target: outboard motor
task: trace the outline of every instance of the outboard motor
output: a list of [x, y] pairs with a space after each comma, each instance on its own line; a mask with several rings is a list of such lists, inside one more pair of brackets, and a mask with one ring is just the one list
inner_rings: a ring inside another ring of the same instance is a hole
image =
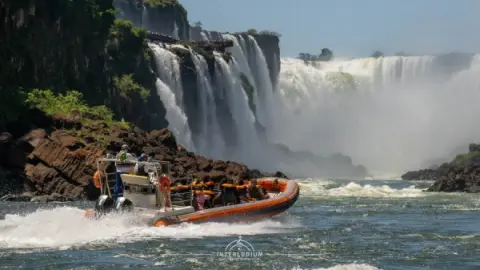
[[109, 212], [114, 209], [114, 202], [113, 198], [109, 197], [106, 195], [101, 195], [97, 200], [95, 206], [95, 213], [96, 217], [98, 217]]
[[131, 212], [133, 209], [133, 204], [130, 200], [125, 198], [126, 197], [119, 197], [116, 202], [115, 206], [115, 210], [123, 212]]

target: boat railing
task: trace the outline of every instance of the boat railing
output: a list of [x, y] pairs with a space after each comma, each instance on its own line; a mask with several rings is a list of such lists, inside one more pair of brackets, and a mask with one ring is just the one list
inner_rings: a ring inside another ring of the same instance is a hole
[[[106, 194], [111, 197], [113, 192], [114, 186], [116, 182], [117, 166], [119, 164], [126, 165], [131, 164], [131, 174], [133, 171], [136, 166], [143, 167], [144, 170], [149, 172], [148, 175], [152, 183], [156, 182], [159, 176], [165, 174], [170, 178], [170, 163], [165, 161], [152, 160], [148, 161], [129, 160], [129, 159], [124, 160], [116, 157], [108, 153], [105, 157], [97, 159], [97, 170], [102, 173], [100, 178], [101, 186], [101, 194]], [[108, 166], [101, 166], [101, 164], [106, 164], [111, 163], [115, 164], [115, 171], [107, 172]]]
[[192, 186], [193, 181], [193, 177], [191, 176], [189, 177], [177, 178], [176, 177], [172, 183], [172, 185], [174, 185], [179, 182], [183, 185], [189, 186], [191, 188], [187, 189], [179, 190], [174, 192], [170, 191], [170, 195], [172, 207], [179, 206], [192, 206], [193, 204], [193, 194], [191, 184]]

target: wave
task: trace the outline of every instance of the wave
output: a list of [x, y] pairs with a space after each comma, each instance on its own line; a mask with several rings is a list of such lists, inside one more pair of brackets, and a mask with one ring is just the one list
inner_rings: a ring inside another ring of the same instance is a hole
[[316, 180], [311, 179], [307, 180], [299, 181], [302, 196], [319, 197], [376, 197], [399, 198], [419, 197], [434, 194], [425, 192], [421, 189], [415, 188], [415, 184], [405, 188], [396, 189], [387, 185], [373, 185], [367, 184], [363, 185], [353, 182], [349, 182], [340, 186], [337, 181], [323, 180]]
[[134, 214], [128, 215], [110, 215], [98, 220], [91, 220], [84, 217], [84, 209], [64, 206], [51, 209], [39, 209], [32, 213], [24, 214], [7, 214], [4, 220], [0, 220], [0, 249], [21, 249], [40, 248], [63, 249], [88, 245], [104, 245], [133, 242], [161, 238], [181, 239], [186, 238], [199, 238], [211, 236], [218, 237], [236, 235], [253, 235], [278, 233], [301, 226], [296, 221], [284, 216], [276, 218], [253, 223], [234, 223], [230, 224], [222, 223], [188, 224], [181, 224], [177, 226], [161, 227], [153, 227], [148, 225], [147, 220], [143, 220]]

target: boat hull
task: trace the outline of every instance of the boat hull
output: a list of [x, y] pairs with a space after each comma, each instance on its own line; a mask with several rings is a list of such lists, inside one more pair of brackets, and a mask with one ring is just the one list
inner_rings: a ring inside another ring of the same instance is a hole
[[[273, 198], [252, 202], [227, 206], [211, 208], [184, 215], [165, 218], [163, 217], [153, 218], [153, 225], [158, 227], [172, 225], [186, 222], [193, 223], [216, 222], [244, 222], [253, 221], [270, 217], [281, 213], [287, 210], [295, 204], [299, 196], [300, 190], [299, 186], [295, 181], [286, 179], [279, 178], [262, 178], [257, 181]], [[95, 216], [95, 210], [87, 210], [84, 216], [91, 217]], [[273, 190], [273, 183], [276, 179], [279, 181], [276, 190]]]

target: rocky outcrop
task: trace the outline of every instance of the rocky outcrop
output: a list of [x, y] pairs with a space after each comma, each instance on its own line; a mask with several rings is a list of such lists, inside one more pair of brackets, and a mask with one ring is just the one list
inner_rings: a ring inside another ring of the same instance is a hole
[[181, 4], [177, 0], [165, 1], [150, 1], [128, 0], [114, 0], [114, 6], [120, 10], [120, 12], [117, 16], [124, 19], [132, 21], [136, 26], [140, 26], [150, 31], [172, 36], [181, 40], [190, 40], [190, 27], [187, 16], [187, 12]]
[[[58, 116], [53, 119], [54, 128], [46, 127], [34, 129], [17, 138], [7, 132], [0, 134], [0, 178], [1, 184], [0, 197], [14, 193], [21, 195], [3, 197], [7, 200], [29, 200], [25, 198], [49, 195], [51, 197], [38, 197], [39, 201], [68, 200], [84, 197], [91, 181], [95, 168], [96, 159], [101, 156], [107, 151], [118, 152], [122, 144], [128, 144], [132, 152], [138, 155], [142, 153], [154, 153], [157, 160], [171, 162], [172, 177], [199, 176], [210, 175], [214, 181], [222, 179], [227, 176], [235, 178], [244, 176], [259, 177], [265, 174], [257, 170], [250, 170], [243, 164], [228, 161], [212, 160], [187, 151], [177, 144], [174, 135], [167, 129], [155, 130], [151, 132], [146, 132], [138, 128], [128, 128], [99, 121], [94, 121], [86, 125], [71, 119], [64, 118]], [[62, 128], [66, 123], [69, 128]], [[284, 175], [279, 172], [279, 176]]]
[[416, 171], [411, 171], [402, 175], [402, 179], [409, 180], [435, 180], [434, 184], [430, 187], [429, 187], [427, 191], [443, 192], [480, 192], [480, 145], [476, 144], [471, 144], [469, 147], [469, 152], [465, 154], [459, 155], [450, 163], [445, 163], [435, 169], [427, 169]]

